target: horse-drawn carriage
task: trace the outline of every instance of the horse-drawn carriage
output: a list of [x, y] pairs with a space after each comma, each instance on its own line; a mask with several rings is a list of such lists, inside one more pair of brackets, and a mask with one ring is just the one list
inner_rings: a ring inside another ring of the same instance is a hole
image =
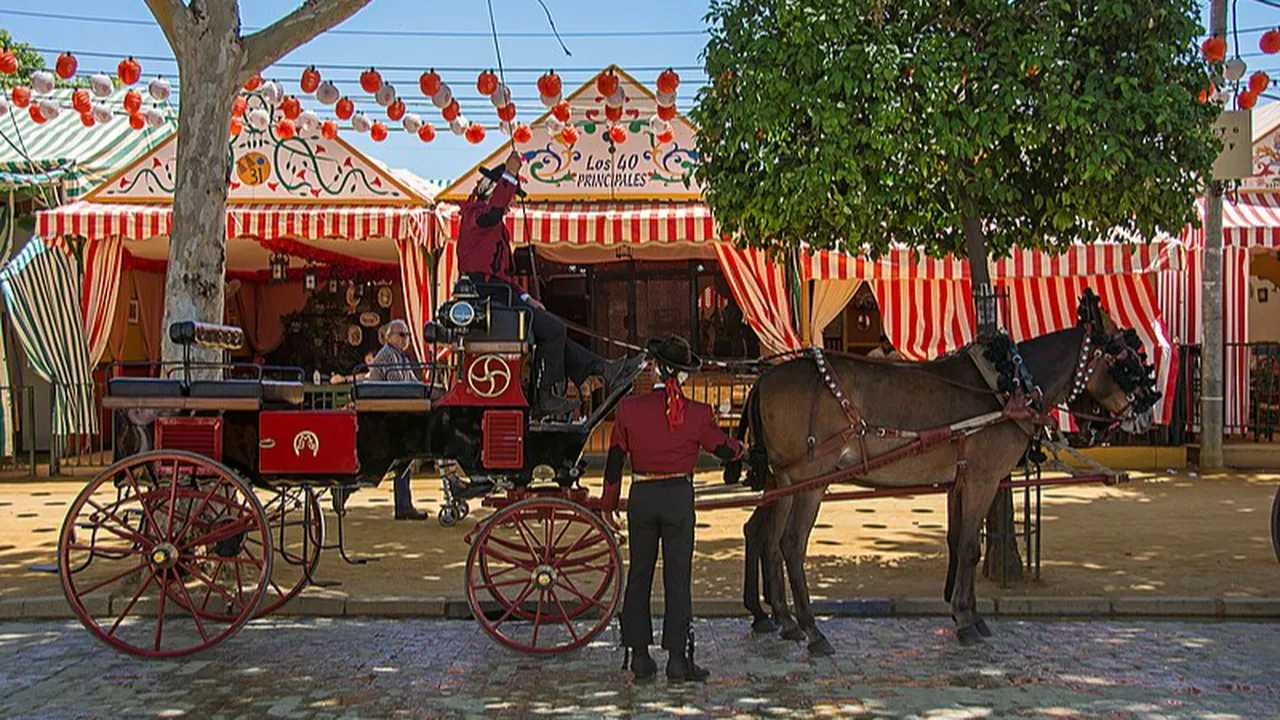
[[[485, 496], [497, 511], [473, 532], [465, 577], [471, 610], [488, 633], [507, 646], [533, 652], [553, 652], [586, 644], [607, 626], [618, 600], [621, 580], [618, 542], [581, 484], [585, 440], [630, 386], [628, 380], [577, 423], [531, 419], [527, 390], [537, 382], [528, 312], [483, 302], [465, 280], [426, 331], [431, 360], [411, 369], [420, 382], [355, 381], [349, 408], [306, 408], [301, 370], [228, 362], [228, 351], [241, 346], [239, 329], [186, 322], [170, 327], [171, 339], [185, 348], [184, 362], [160, 366], [159, 377], [113, 377], [103, 406], [113, 410], [118, 438], [117, 461], [94, 478], [72, 503], [59, 538], [59, 568], [64, 592], [74, 612], [90, 631], [116, 649], [142, 656], [178, 656], [207, 648], [233, 634], [249, 620], [277, 610], [312, 583], [322, 549], [345, 551], [342, 511], [336, 514], [337, 540], [329, 542], [321, 496], [375, 485], [428, 460], [441, 470], [446, 498], [440, 520], [447, 525], [468, 514], [467, 500]], [[218, 362], [195, 361], [192, 354], [213, 349], [223, 355]]]

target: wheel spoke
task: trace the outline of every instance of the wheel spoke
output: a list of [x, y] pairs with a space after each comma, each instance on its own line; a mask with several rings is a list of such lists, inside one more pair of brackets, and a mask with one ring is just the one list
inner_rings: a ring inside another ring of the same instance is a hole
[[535, 613], [531, 645], [536, 648], [541, 624], [542, 612], [546, 591], [545, 589], [540, 589]]
[[486, 545], [481, 548], [485, 554], [498, 559], [525, 570], [532, 570], [535, 566], [534, 562], [530, 561], [520, 561], [507, 556]]
[[222, 484], [221, 479], [219, 479], [202, 499], [198, 509], [193, 513], [188, 515], [181, 529], [175, 536], [175, 538], [183, 537], [190, 528], [191, 524], [203, 513], [212, 497], [215, 495]]
[[190, 541], [180, 546], [179, 549], [184, 551], [194, 546], [214, 544], [251, 529], [254, 523], [254, 518], [247, 515], [232, 523], [223, 526], [205, 535]]
[[523, 578], [516, 578], [499, 582], [489, 582], [476, 585], [478, 587], [488, 589], [496, 589], [502, 587], [506, 587], [529, 581]]
[[582, 574], [588, 572], [611, 572], [612, 566], [586, 565], [580, 565], [567, 570], [563, 569], [559, 570], [559, 575], [564, 576]]
[[138, 600], [155, 578], [155, 571], [153, 570], [149, 575], [148, 579], [142, 584], [122, 611], [113, 624], [108, 632], [108, 636], [113, 636], [117, 628], [132, 609]]
[[611, 550], [607, 547], [589, 555], [570, 559], [569, 557], [557, 564], [557, 568], [576, 567], [589, 564], [594, 561], [607, 556], [611, 555]]
[[86, 503], [107, 518], [112, 520], [123, 529], [117, 529], [100, 520], [97, 524], [100, 528], [131, 542], [147, 548], [153, 543], [130, 528], [127, 523], [123, 521], [113, 513], [107, 510], [90, 499], [86, 499]]
[[550, 593], [560, 613], [561, 620], [568, 630], [575, 643], [579, 641], [579, 637], [577, 633], [572, 620], [568, 615], [563, 606], [556, 592], [552, 589]]
[[[151, 526], [159, 530], [159, 526], [155, 519], [148, 502], [138, 484], [131, 467], [126, 466], [124, 470], [129, 483], [138, 499], [140, 504], [147, 519]], [[147, 496], [152, 492], [149, 490]]]
[[598, 600], [589, 597], [583, 594], [574, 587], [573, 586], [564, 584], [557, 580], [556, 583], [559, 586], [575, 595], [580, 599], [585, 602], [598, 607], [604, 607]]
[[516, 529], [520, 537], [529, 553], [530, 557], [535, 559], [540, 557], [540, 553], [534, 548], [533, 533], [524, 522], [523, 518], [517, 515], [514, 519]]
[[516, 599], [506, 610], [502, 616], [495, 622], [493, 626], [495, 630], [510, 617], [513, 612], [525, 601], [533, 589], [533, 585], [532, 581], [528, 581], [525, 587]]
[[166, 605], [166, 601], [168, 596], [169, 575], [169, 570], [162, 568], [161, 588], [159, 597], [156, 628], [154, 636], [154, 651], [159, 653], [161, 649]]
[[144, 561], [137, 565], [98, 583], [89, 588], [75, 593], [76, 598], [78, 599], [103, 587], [119, 580], [146, 567], [148, 562]]
[[244, 610], [244, 605], [224, 589], [206, 577], [196, 569], [186, 564], [185, 562], [179, 561], [179, 565], [183, 567], [195, 577], [220, 595], [229, 602], [237, 606], [241, 612]]
[[205, 561], [212, 562], [220, 560], [228, 563], [252, 565], [260, 570], [262, 566], [261, 562], [254, 559], [235, 557], [224, 557], [216, 555], [190, 555], [189, 559], [200, 561]]
[[173, 534], [178, 483], [178, 462], [175, 458], [172, 464], [172, 475], [170, 481], [169, 503], [170, 503], [168, 514], [166, 535], [165, 536], [167, 540], [172, 540]]
[[188, 590], [183, 582], [176, 582], [177, 586], [186, 600], [186, 608], [191, 615], [195, 623], [197, 629], [204, 642], [208, 643], [210, 639], [196, 610]]
[[[207, 609], [213, 589], [213, 585], [206, 584], [206, 590], [203, 597], [201, 607]], [[216, 579], [221, 574], [224, 563], [224, 559], [219, 557], [217, 561], [217, 565], [214, 569], [213, 576]]]
[[542, 558], [544, 563], [549, 562], [554, 546], [552, 539], [554, 535], [554, 527], [555, 513], [553, 509], [548, 515], [544, 523], [543, 554]]

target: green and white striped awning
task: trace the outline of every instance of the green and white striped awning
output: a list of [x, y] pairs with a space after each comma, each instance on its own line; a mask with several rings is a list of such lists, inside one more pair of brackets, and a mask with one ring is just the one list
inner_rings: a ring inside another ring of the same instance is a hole
[[22, 189], [61, 184], [67, 202], [80, 198], [169, 137], [177, 128], [176, 107], [166, 104], [157, 105], [144, 93], [144, 107], [157, 106], [166, 115], [166, 123], [157, 128], [133, 129], [123, 108], [123, 99], [126, 89], [121, 88], [102, 101], [116, 113], [111, 122], [86, 128], [71, 106], [71, 89], [54, 90], [63, 112], [50, 121], [38, 125], [24, 109], [12, 108], [6, 116], [0, 117], [0, 190]]

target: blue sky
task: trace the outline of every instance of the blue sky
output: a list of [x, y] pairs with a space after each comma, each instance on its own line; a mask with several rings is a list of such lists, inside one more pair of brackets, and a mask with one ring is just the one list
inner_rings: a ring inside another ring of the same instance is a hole
[[[485, 1], [374, 0], [338, 30], [411, 31], [481, 34], [473, 37], [408, 37], [326, 34], [286, 56], [282, 63], [314, 63], [345, 92], [359, 93], [356, 69], [325, 69], [323, 65], [406, 66], [411, 69], [382, 71], [402, 95], [421, 99], [416, 78], [428, 67], [497, 67]], [[627, 37], [564, 37], [573, 57], [566, 57], [553, 37], [504, 37], [500, 44], [506, 68], [556, 68], [565, 79], [566, 93], [593, 75], [587, 68], [598, 69], [614, 62], [623, 67], [700, 66], [705, 0], [648, 0], [642, 3], [607, 3], [578, 0], [546, 0], [561, 33], [678, 31], [686, 34]], [[80, 52], [80, 71], [113, 70], [125, 54], [171, 57], [166, 41], [155, 25], [129, 25], [23, 16], [22, 12], [151, 21], [150, 14], [141, 0], [0, 0], [0, 25], [20, 40], [44, 49], [48, 65], [62, 49]], [[427, 179], [451, 178], [466, 170], [500, 144], [501, 135], [491, 131], [482, 145], [473, 146], [445, 131], [429, 145], [400, 132], [380, 144], [349, 131], [343, 137], [394, 167], [407, 167]], [[493, 0], [499, 33], [546, 33], [550, 28], [537, 0]], [[475, 90], [476, 71], [441, 72], [462, 102], [464, 115], [487, 124], [497, 123], [492, 105]], [[297, 6], [299, 0], [240, 0], [244, 26], [263, 26]], [[530, 122], [542, 108], [533, 84], [540, 72], [507, 72], [522, 119]], [[680, 108], [689, 106], [703, 76], [700, 70], [681, 70]], [[288, 92], [298, 93], [299, 68], [276, 68], [263, 76], [280, 81]], [[177, 72], [174, 62], [142, 60], [144, 79], [158, 73], [171, 76]], [[413, 108], [409, 108], [440, 125], [439, 113], [432, 106]], [[372, 117], [384, 115], [371, 100], [357, 104]], [[636, 73], [640, 80], [652, 84], [657, 70]], [[88, 57], [85, 52], [109, 53], [110, 57]]]
[[[545, 0], [574, 56], [566, 58], [552, 37], [504, 37], [500, 45], [507, 68], [556, 68], [562, 71], [568, 91], [591, 76], [594, 70], [615, 62], [623, 67], [699, 66], [707, 0], [648, 0], [638, 3], [614, 3], [580, 0]], [[427, 67], [481, 68], [496, 65], [484, 0], [441, 2], [429, 0], [376, 0], [337, 29], [344, 31], [402, 31], [474, 34], [467, 37], [410, 37], [327, 33], [283, 58], [282, 63], [317, 63], [326, 77], [337, 81], [344, 92], [359, 92], [356, 69], [325, 69], [324, 65], [405, 66], [404, 70], [383, 70], [404, 96], [418, 96], [416, 77]], [[152, 25], [130, 25], [24, 16], [18, 13], [45, 13], [151, 22], [143, 0], [3, 0], [0, 24], [18, 38], [45, 50], [49, 64], [58, 50], [107, 53], [109, 57], [80, 56], [82, 70], [112, 70], [123, 55], [170, 56], [161, 32]], [[453, 178], [500, 144], [500, 136], [493, 131], [481, 146], [473, 146], [445, 131], [429, 146], [398, 132], [381, 144], [349, 132], [344, 137], [395, 167], [407, 167], [427, 179]], [[499, 33], [545, 33], [549, 28], [537, 0], [493, 0]], [[441, 72], [461, 98], [464, 114], [488, 124], [496, 121], [491, 105], [474, 90], [476, 70]], [[240, 0], [245, 26], [265, 25], [298, 5], [298, 0]], [[1265, 6], [1256, 0], [1239, 0], [1237, 8], [1240, 29], [1280, 26], [1280, 9]], [[532, 84], [539, 72], [508, 72], [523, 119], [530, 121], [541, 108]], [[1263, 68], [1280, 80], [1280, 57], [1255, 57], [1260, 29], [1241, 34], [1240, 46], [1252, 69]], [[698, 69], [683, 69], [679, 106], [686, 109], [704, 76]], [[265, 76], [282, 81], [287, 92], [297, 92], [298, 68], [275, 68]], [[144, 76], [175, 73], [176, 66], [170, 61], [143, 60]], [[671, 33], [621, 37], [580, 37], [572, 33]], [[429, 107], [411, 109], [439, 123], [439, 113]], [[636, 72], [640, 80], [652, 83], [657, 70]], [[378, 108], [369, 100], [360, 106], [372, 116]]]

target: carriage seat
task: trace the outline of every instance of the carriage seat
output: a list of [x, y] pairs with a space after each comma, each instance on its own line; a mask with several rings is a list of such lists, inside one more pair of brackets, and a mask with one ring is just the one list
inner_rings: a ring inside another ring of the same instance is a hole
[[390, 381], [359, 381], [354, 386], [354, 398], [359, 399], [427, 399], [429, 386], [424, 383], [416, 382]]
[[183, 395], [183, 388], [181, 380], [170, 378], [132, 377], [111, 377], [107, 382], [107, 392], [108, 396], [146, 398], [156, 398], [179, 397]]
[[257, 380], [253, 379], [226, 379], [222, 380], [195, 380], [190, 383], [188, 395], [200, 398], [259, 399], [266, 403], [298, 406], [302, 404], [304, 399], [304, 387], [302, 382]]

